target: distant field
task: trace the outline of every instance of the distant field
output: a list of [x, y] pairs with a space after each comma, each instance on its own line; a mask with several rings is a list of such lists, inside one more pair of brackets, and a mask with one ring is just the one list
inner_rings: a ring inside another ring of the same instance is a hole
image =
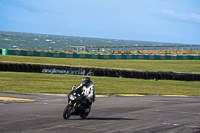
[[[100, 77], [95, 76], [91, 76], [91, 80], [92, 80], [95, 86], [95, 93], [98, 94], [137, 94], [160, 95], [181, 95], [200, 96], [199, 85], [200, 87], [200, 82], [196, 81], [189, 82], [187, 81], [160, 80], [156, 81], [140, 79], [122, 78]], [[66, 94], [71, 91], [71, 87], [74, 85], [79, 85], [83, 76], [76, 75], [56, 74], [33, 73], [15, 72], [0, 72], [0, 90], [9, 91], [28, 93], [47, 93]]]
[[127, 60], [120, 60], [112, 59], [114, 60], [104, 59], [89, 59], [69, 58], [60, 58], [44, 57], [26, 56], [6, 55], [7, 56], [0, 55], [0, 61], [18, 62], [21, 63], [36, 63], [45, 64], [64, 65], [80, 66], [97, 67], [113, 68], [128, 69], [136, 70], [149, 71], [163, 71], [182, 72], [193, 72], [200, 73], [200, 60]]

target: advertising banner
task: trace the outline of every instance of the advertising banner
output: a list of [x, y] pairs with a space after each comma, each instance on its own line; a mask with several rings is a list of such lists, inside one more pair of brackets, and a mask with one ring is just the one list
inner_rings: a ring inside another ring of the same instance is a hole
[[94, 71], [89, 69], [85, 69], [81, 68], [82, 69], [76, 68], [54, 68], [56, 67], [52, 68], [44, 68], [46, 67], [42, 68], [42, 73], [55, 74], [66, 74], [81, 75], [94, 76]]

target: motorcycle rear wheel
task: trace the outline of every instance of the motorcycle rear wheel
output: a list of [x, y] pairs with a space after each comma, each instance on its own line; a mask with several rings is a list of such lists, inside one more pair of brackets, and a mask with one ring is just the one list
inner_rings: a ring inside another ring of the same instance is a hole
[[71, 115], [70, 112], [73, 107], [71, 106], [73, 105], [67, 105], [64, 110], [63, 113], [63, 118], [65, 119], [69, 119]]
[[92, 107], [84, 108], [86, 107], [81, 107], [80, 110], [81, 110], [80, 117], [83, 119], [87, 119], [85, 118], [89, 115], [91, 108]]

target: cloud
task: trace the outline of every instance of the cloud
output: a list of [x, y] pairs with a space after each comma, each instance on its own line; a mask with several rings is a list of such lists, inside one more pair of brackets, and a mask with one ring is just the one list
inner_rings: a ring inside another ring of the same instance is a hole
[[192, 13], [185, 14], [185, 13], [180, 14], [173, 12], [175, 11], [169, 10], [162, 10], [162, 14], [166, 16], [171, 19], [174, 19], [183, 21], [187, 21], [200, 23], [200, 14]]
[[1, 2], [6, 5], [18, 8], [21, 8], [27, 11], [36, 13], [40, 13], [40, 11], [36, 8], [24, 2], [19, 1], [15, 0], [4, 0], [0, 1]]

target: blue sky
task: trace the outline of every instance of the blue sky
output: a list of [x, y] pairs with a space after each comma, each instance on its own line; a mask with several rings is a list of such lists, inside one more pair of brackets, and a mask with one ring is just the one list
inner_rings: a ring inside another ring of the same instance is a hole
[[73, 36], [86, 37], [99, 38], [142, 41], [163, 42], [175, 43], [194, 44], [200, 44], [200, 0], [0, 0], [0, 31], [8, 31], [32, 33], [47, 34], [60, 35]]

